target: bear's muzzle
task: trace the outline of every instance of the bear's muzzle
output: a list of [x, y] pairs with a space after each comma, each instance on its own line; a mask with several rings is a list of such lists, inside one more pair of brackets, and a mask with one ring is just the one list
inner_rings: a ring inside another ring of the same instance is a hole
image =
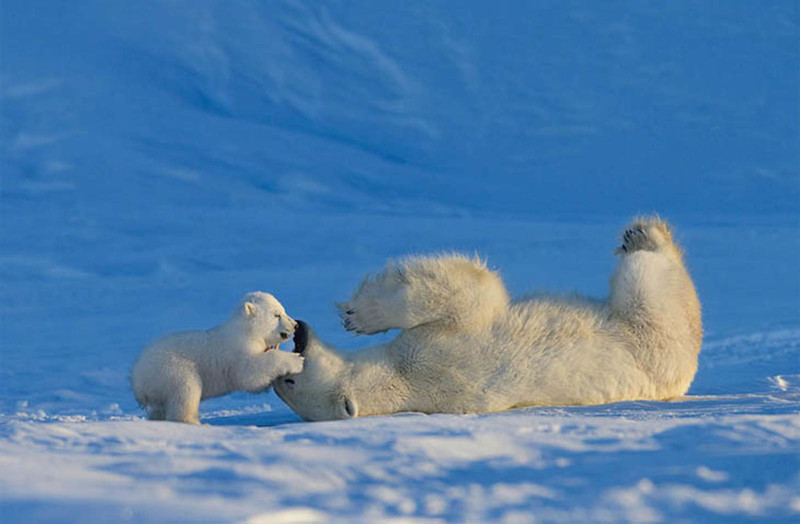
[[310, 328], [307, 323], [301, 320], [297, 320], [297, 325], [295, 330], [293, 339], [294, 341], [294, 352], [302, 355], [307, 346], [309, 337]]

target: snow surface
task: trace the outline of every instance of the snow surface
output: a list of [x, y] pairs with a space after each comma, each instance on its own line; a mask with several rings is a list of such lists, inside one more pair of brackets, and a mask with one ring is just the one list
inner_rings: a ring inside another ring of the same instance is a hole
[[[0, 518], [3, 522], [157, 520], [341, 521], [385, 519], [443, 521], [713, 521], [781, 519], [795, 523], [800, 515], [800, 344], [799, 7], [792, 1], [758, 2], [378, 2], [356, 7], [343, 2], [61, 2], [5, 0], [0, 5], [0, 314]], [[347, 297], [364, 272], [377, 270], [388, 256], [455, 249], [483, 254], [501, 272], [513, 294], [545, 289], [605, 295], [618, 231], [634, 214], [653, 210], [674, 221], [703, 303], [706, 335], [697, 376], [686, 400], [671, 403], [631, 402], [592, 407], [532, 408], [479, 416], [403, 414], [338, 422], [303, 423], [273, 394], [227, 396], [201, 405], [202, 427], [144, 421], [127, 384], [129, 368], [144, 343], [165, 332], [217, 325], [246, 291], [274, 292], [293, 316], [310, 322], [324, 339], [340, 347], [356, 348], [391, 335], [353, 338], [339, 326], [332, 303]]]

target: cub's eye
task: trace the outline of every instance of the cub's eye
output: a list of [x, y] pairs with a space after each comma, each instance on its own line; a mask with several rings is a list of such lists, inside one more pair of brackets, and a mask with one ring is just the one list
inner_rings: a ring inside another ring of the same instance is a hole
[[279, 318], [283, 315], [279, 314], [275, 314], [275, 316], [274, 314], [275, 318]]

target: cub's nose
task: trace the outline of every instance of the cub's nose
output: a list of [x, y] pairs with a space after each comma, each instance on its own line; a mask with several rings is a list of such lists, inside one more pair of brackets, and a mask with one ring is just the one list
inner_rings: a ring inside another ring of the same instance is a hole
[[304, 322], [300, 320], [297, 324], [294, 335], [294, 352], [301, 354], [305, 351], [308, 342], [309, 334], [309, 326]]
[[280, 332], [280, 336], [283, 340], [287, 340], [289, 338], [289, 334], [285, 332]]

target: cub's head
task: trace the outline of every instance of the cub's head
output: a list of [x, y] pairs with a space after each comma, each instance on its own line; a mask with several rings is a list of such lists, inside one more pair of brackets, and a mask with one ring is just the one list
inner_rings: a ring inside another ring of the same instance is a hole
[[307, 323], [299, 320], [294, 337], [295, 346], [294, 351], [305, 357], [304, 366], [301, 373], [280, 378], [273, 383], [274, 390], [282, 400], [288, 404], [300, 417], [307, 421], [315, 421], [351, 418], [358, 415], [356, 405], [353, 399], [343, 391], [342, 378], [348, 369], [348, 365], [338, 353], [321, 342]]
[[287, 315], [283, 307], [275, 297], [270, 294], [261, 292], [254, 292], [246, 294], [234, 315], [238, 317], [247, 333], [248, 339], [257, 340], [264, 343], [266, 349], [277, 349], [278, 344], [289, 339], [294, 332], [297, 324], [292, 318]]

